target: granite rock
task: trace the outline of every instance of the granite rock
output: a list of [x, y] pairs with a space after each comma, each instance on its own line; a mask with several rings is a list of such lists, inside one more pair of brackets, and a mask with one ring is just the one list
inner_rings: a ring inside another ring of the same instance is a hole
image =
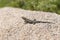
[[[57, 15], [59, 14], [49, 12], [37, 11], [26, 10], [18, 8], [6, 7], [2, 8], [0, 8], [0, 40], [60, 40], [60, 15]], [[52, 23], [38, 23], [34, 24], [26, 23], [25, 25], [25, 21], [21, 18], [24, 17], [28, 18], [26, 19], [32, 20], [36, 19], [37, 21], [50, 22]]]

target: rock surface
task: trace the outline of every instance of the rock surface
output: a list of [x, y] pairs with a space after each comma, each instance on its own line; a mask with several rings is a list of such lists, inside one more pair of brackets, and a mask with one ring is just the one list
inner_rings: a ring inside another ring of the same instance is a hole
[[[39, 11], [35, 11], [25, 10], [17, 8], [7, 7], [3, 7], [5, 8], [0, 8], [0, 40], [60, 40], [60, 15], [59, 15], [55, 13], [45, 12]], [[24, 19], [23, 21], [22, 17], [25, 17], [31, 20], [37, 19], [36, 20], [40, 21], [53, 22], [51, 23], [43, 23], [29, 24], [30, 23], [25, 24]]]

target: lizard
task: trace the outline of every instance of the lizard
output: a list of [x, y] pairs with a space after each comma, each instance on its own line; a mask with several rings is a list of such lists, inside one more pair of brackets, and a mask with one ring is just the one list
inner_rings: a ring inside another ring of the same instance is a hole
[[29, 23], [30, 24], [42, 23], [52, 23], [52, 22], [40, 21], [35, 20], [37, 19], [32, 20], [25, 18], [27, 17], [22, 17], [23, 21], [24, 19], [25, 24]]

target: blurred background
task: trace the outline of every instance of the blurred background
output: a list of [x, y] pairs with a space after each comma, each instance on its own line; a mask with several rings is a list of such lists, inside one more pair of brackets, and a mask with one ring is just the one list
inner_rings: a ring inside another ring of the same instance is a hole
[[29, 10], [44, 11], [47, 12], [54, 12], [58, 14], [60, 14], [60, 0], [0, 0], [0, 8], [3, 7], [15, 7], [24, 9]]

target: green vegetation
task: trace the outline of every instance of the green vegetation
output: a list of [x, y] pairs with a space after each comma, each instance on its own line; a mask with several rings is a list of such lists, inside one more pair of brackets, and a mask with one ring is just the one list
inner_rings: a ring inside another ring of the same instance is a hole
[[60, 0], [0, 0], [0, 7], [8, 6], [21, 8], [28, 10], [32, 10], [41, 11], [51, 12], [55, 12], [59, 14], [60, 14]]

